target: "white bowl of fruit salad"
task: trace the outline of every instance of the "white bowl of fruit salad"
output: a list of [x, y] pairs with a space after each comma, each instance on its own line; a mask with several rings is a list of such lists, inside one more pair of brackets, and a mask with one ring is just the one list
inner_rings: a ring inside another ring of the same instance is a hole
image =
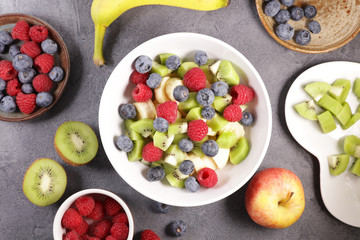
[[225, 198], [243, 186], [257, 170], [265, 155], [270, 141], [272, 123], [270, 102], [267, 91], [260, 76], [248, 60], [234, 48], [223, 42], [209, 36], [193, 33], [174, 33], [154, 38], [140, 45], [123, 58], [109, 78], [102, 95], [99, 112], [99, 125], [101, 139], [106, 153], [115, 170], [130, 186], [144, 195], [156, 201], [175, 206], [196, 206], [208, 204]]

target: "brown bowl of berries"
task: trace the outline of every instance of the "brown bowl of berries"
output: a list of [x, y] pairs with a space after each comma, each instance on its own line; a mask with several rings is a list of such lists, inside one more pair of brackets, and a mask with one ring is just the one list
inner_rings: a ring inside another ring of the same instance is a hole
[[106, 190], [100, 189], [88, 189], [77, 192], [64, 201], [56, 213], [53, 225], [53, 234], [54, 240], [71, 239], [89, 239], [90, 237], [94, 237], [94, 239], [113, 239], [132, 240], [134, 233], [134, 222], [131, 211], [125, 202], [115, 194]]
[[41, 115], [50, 109], [59, 99], [67, 83], [70, 69], [70, 58], [64, 41], [54, 28], [47, 23], [35, 17], [23, 14], [6, 14], [0, 16], [0, 120], [5, 121], [13, 122], [29, 120]]

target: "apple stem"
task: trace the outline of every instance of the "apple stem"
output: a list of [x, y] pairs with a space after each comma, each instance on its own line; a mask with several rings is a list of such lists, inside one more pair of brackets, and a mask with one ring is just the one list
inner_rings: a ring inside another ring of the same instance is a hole
[[285, 199], [278, 202], [278, 205], [284, 206], [289, 202], [292, 197], [294, 193], [295, 192], [290, 192], [286, 198]]

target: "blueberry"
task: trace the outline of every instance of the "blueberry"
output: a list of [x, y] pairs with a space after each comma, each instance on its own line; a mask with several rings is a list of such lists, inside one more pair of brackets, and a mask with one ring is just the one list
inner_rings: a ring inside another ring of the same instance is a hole
[[161, 117], [156, 118], [153, 122], [153, 126], [156, 131], [161, 132], [165, 132], [167, 131], [169, 126], [169, 122], [165, 119]]
[[32, 88], [32, 84], [23, 84], [21, 88], [23, 93], [28, 94], [33, 93], [34, 91], [33, 86]]
[[166, 228], [166, 232], [170, 235], [176, 237], [182, 236], [186, 231], [187, 227], [185, 223], [184, 222], [180, 220], [177, 220], [170, 223], [169, 224]]
[[33, 61], [31, 57], [25, 54], [19, 54], [15, 56], [12, 61], [13, 67], [18, 71], [24, 71], [30, 68], [32, 68], [33, 64]]
[[308, 28], [312, 33], [316, 34], [320, 32], [321, 31], [321, 27], [318, 21], [314, 20], [310, 21], [308, 24]]
[[53, 67], [51, 71], [49, 73], [49, 77], [52, 81], [57, 82], [59, 82], [63, 80], [64, 76], [64, 71], [61, 67], [57, 66], [56, 66], [54, 67]]
[[253, 118], [252, 114], [248, 112], [244, 112], [241, 120], [241, 124], [245, 126], [250, 126], [253, 122]]
[[36, 72], [33, 68], [29, 68], [24, 71], [20, 71], [18, 74], [19, 81], [24, 84], [31, 83], [36, 74]]
[[186, 175], [189, 175], [193, 173], [194, 171], [194, 165], [192, 161], [188, 160], [185, 160], [181, 162], [179, 166], [179, 170], [182, 174]]
[[133, 148], [133, 143], [129, 137], [125, 135], [123, 135], [119, 136], [116, 140], [116, 146], [122, 151], [126, 152], [130, 152]]
[[168, 57], [165, 62], [166, 67], [171, 70], [175, 70], [179, 68], [181, 64], [181, 60], [178, 56], [174, 55], [172, 55]]
[[285, 7], [290, 7], [294, 5], [295, 0], [281, 0], [282, 5], [287, 6]]
[[181, 139], [178, 144], [180, 150], [184, 152], [189, 152], [193, 149], [193, 145], [192, 141], [189, 140], [185, 138], [183, 139]]
[[0, 101], [4, 96], [4, 94], [1, 90], [0, 93]]
[[206, 53], [206, 52], [200, 50], [196, 52], [194, 56], [194, 62], [199, 65], [199, 66], [204, 65], [207, 63], [208, 57]]
[[0, 31], [0, 43], [4, 44], [5, 45], [10, 45], [13, 41], [13, 39], [9, 33], [10, 32], [4, 31]]
[[202, 88], [204, 89], [199, 90], [196, 96], [196, 99], [199, 104], [203, 106], [208, 106], [212, 104], [214, 100], [215, 97], [214, 92], [207, 88]]
[[7, 46], [1, 43], [0, 44], [0, 53], [5, 53], [7, 48], [5, 47]]
[[135, 118], [135, 117], [137, 113], [136, 112], [135, 106], [133, 104], [127, 103], [128, 104], [124, 104], [120, 105], [119, 110], [119, 112], [120, 116], [124, 118], [125, 119], [131, 119]]
[[204, 142], [201, 147], [202, 148], [202, 152], [207, 156], [212, 157], [216, 156], [219, 150], [219, 147], [217, 143], [213, 140], [208, 140]]
[[158, 87], [162, 80], [162, 78], [160, 74], [156, 73], [151, 73], [146, 81], [146, 85], [151, 88], [154, 89]]
[[293, 21], [298, 21], [302, 19], [304, 16], [304, 10], [302, 8], [298, 7], [292, 7], [290, 10], [290, 15], [291, 19], [295, 20]]
[[41, 48], [43, 52], [50, 54], [55, 54], [58, 50], [58, 46], [56, 42], [51, 39], [48, 39], [44, 40], [41, 44]]
[[155, 181], [159, 181], [165, 177], [165, 173], [164, 169], [160, 166], [155, 166], [157, 167], [149, 168], [149, 169], [147, 173], [147, 179], [152, 182]]
[[0, 110], [4, 112], [14, 112], [16, 109], [16, 104], [14, 98], [10, 96], [6, 96], [2, 98], [0, 102]]
[[182, 85], [178, 85], [180, 86], [175, 87], [173, 91], [173, 95], [176, 101], [181, 102], [183, 102], [187, 100], [189, 96], [189, 92], [188, 88]]
[[273, 17], [280, 11], [281, 7], [281, 6], [278, 0], [273, 0], [269, 2], [268, 2], [265, 7], [264, 11], [267, 16]]
[[0, 91], [2, 91], [6, 89], [6, 82], [2, 79], [0, 77]]
[[305, 30], [299, 30], [296, 34], [295, 38], [295, 42], [300, 45], [307, 45], [311, 40], [311, 35], [309, 31]]
[[278, 25], [276, 28], [276, 35], [282, 40], [286, 41], [291, 39], [294, 35], [295, 30], [294, 29], [291, 25], [287, 23], [285, 23]]
[[137, 72], [142, 73], [146, 73], [150, 71], [152, 67], [152, 60], [148, 56], [142, 55], [135, 60], [135, 68]]
[[171, 208], [172, 207], [166, 204], [155, 201], [151, 204], [150, 208], [154, 211], [152, 212], [159, 213], [163, 214], [168, 213], [168, 212]]
[[284, 9], [283, 9], [279, 11], [277, 15], [276, 15], [274, 19], [275, 19], [276, 22], [280, 24], [282, 23], [286, 23], [290, 18], [290, 14], [288, 10]]
[[40, 107], [46, 107], [50, 106], [53, 101], [53, 95], [52, 97], [51, 93], [47, 92], [41, 92], [37, 94], [36, 99], [36, 105], [38, 105]]
[[316, 10], [315, 6], [312, 5], [308, 5], [304, 7], [304, 13], [305, 17], [311, 19], [309, 18], [314, 18], [317, 14], [317, 8]]
[[228, 92], [229, 87], [227, 83], [223, 81], [216, 81], [216, 82], [212, 84], [211, 89], [214, 92], [215, 96], [225, 96]]
[[212, 119], [215, 115], [215, 109], [213, 107], [209, 106], [205, 106], [201, 111], [201, 114], [204, 119], [208, 120]]
[[19, 46], [15, 44], [14, 44], [10, 46], [9, 51], [10, 56], [13, 58], [17, 55], [21, 53], [20, 50], [20, 46]]
[[193, 192], [195, 192], [199, 190], [200, 186], [195, 177], [191, 176], [192, 177], [188, 177], [185, 181], [185, 187], [188, 191]]

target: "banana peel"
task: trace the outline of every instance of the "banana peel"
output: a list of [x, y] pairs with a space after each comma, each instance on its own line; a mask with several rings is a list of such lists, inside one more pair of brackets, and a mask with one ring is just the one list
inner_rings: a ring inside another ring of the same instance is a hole
[[139, 6], [148, 5], [163, 5], [184, 8], [201, 11], [211, 11], [226, 7], [230, 4], [230, 0], [94, 0], [91, 7], [91, 16], [94, 23], [95, 29], [94, 52], [93, 61], [97, 66], [101, 66], [105, 64], [105, 60], [103, 56], [103, 42], [105, 34], [106, 28], [115, 20], [121, 15], [128, 10]]

